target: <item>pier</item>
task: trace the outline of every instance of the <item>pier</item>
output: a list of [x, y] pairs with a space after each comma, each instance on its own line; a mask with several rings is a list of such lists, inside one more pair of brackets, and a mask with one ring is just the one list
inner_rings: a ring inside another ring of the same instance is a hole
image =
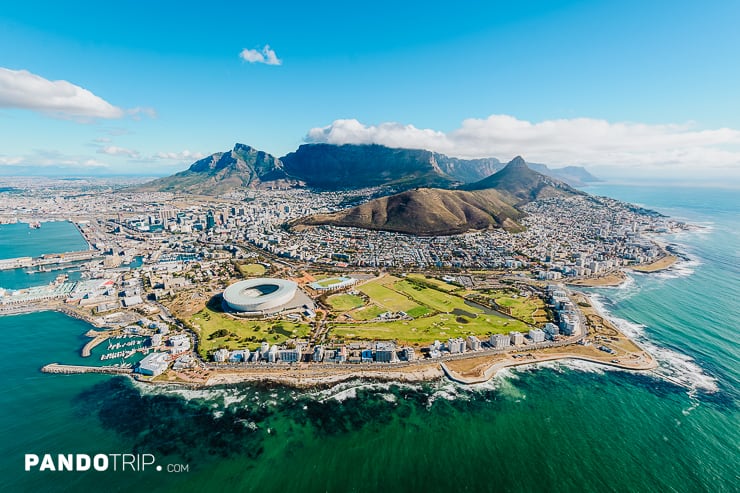
[[52, 363], [44, 366], [40, 369], [43, 373], [62, 374], [79, 374], [88, 373], [111, 374], [133, 374], [133, 368], [103, 367], [76, 365], [68, 365], [56, 363]]
[[90, 260], [104, 256], [101, 251], [92, 249], [73, 252], [69, 252], [56, 254], [45, 254], [38, 257], [22, 257], [0, 260], [0, 270], [7, 270], [19, 268], [28, 268], [32, 269], [46, 266], [50, 266]]

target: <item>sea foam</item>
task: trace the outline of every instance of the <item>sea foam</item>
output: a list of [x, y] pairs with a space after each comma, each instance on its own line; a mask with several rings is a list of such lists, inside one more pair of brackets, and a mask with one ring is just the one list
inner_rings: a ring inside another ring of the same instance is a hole
[[602, 296], [598, 294], [591, 294], [590, 299], [592, 304], [597, 311], [611, 322], [621, 331], [639, 344], [654, 356], [659, 366], [651, 372], [663, 379], [693, 391], [699, 389], [709, 392], [717, 392], [718, 388], [716, 379], [706, 374], [703, 370], [690, 356], [676, 352], [658, 345], [645, 336], [646, 326], [614, 316], [605, 306]]

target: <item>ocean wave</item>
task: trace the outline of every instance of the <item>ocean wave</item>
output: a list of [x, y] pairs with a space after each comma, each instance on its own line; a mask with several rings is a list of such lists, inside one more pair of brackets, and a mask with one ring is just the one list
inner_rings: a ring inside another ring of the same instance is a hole
[[645, 274], [657, 279], [671, 279], [687, 277], [695, 273], [696, 268], [704, 264], [699, 259], [691, 258], [687, 260], [680, 259], [667, 269], [663, 271], [656, 272], [651, 274]]
[[342, 382], [327, 389], [309, 391], [303, 394], [318, 401], [335, 400], [340, 402], [349, 399], [353, 399], [357, 397], [357, 392], [361, 390], [366, 390], [380, 393], [383, 398], [387, 400], [395, 399], [395, 397], [390, 391], [392, 387], [413, 389], [417, 389], [421, 386], [404, 382], [373, 382], [363, 381], [358, 379]]
[[621, 331], [635, 341], [652, 354], [658, 363], [658, 367], [650, 373], [665, 380], [693, 391], [702, 390], [709, 392], [715, 392], [719, 390], [716, 379], [705, 373], [692, 357], [657, 345], [645, 335], [645, 325], [632, 322], [615, 316], [607, 309], [604, 299], [598, 294], [591, 294], [590, 299], [592, 304], [597, 311], [611, 322]]

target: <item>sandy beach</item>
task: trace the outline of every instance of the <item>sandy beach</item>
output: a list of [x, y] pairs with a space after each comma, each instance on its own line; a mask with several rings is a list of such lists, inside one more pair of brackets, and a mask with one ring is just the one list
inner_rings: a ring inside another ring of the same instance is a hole
[[627, 278], [627, 276], [622, 270], [618, 270], [596, 277], [575, 280], [566, 282], [568, 285], [586, 287], [606, 287], [617, 286], [624, 282]]
[[667, 254], [656, 261], [649, 264], [643, 264], [629, 267], [636, 272], [647, 273], [651, 273], [660, 271], [665, 270], [671, 267], [674, 263], [678, 261], [678, 257], [670, 254]]

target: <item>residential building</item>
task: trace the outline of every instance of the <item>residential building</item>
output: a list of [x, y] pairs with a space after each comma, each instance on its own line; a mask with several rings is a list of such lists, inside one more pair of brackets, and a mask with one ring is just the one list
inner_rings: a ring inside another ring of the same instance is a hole
[[534, 343], [540, 343], [545, 341], [545, 332], [541, 329], [531, 329], [529, 332], [529, 337], [532, 341]]
[[466, 348], [466, 343], [464, 339], [460, 338], [452, 338], [448, 340], [448, 348], [449, 352], [453, 354], [460, 353], [464, 353]]
[[[502, 349], [510, 346], [512, 342], [512, 338], [510, 335], [502, 334], [494, 334], [490, 336], [490, 342], [491, 346], [497, 349]], [[522, 335], [517, 332], [520, 336]]]
[[387, 341], [382, 342], [377, 342], [375, 352], [375, 360], [378, 362], [383, 362], [388, 363], [397, 361], [396, 348], [395, 342]]
[[229, 350], [224, 348], [223, 348], [216, 350], [214, 353], [214, 361], [218, 363], [222, 363], [227, 361], [229, 357]]
[[514, 345], [520, 345], [524, 343], [524, 335], [521, 333], [517, 331], [512, 331], [509, 333], [511, 344]]
[[478, 337], [474, 336], [475, 335], [471, 335], [466, 338], [466, 340], [467, 348], [471, 350], [472, 351], [477, 351], [481, 349], [481, 342]]

